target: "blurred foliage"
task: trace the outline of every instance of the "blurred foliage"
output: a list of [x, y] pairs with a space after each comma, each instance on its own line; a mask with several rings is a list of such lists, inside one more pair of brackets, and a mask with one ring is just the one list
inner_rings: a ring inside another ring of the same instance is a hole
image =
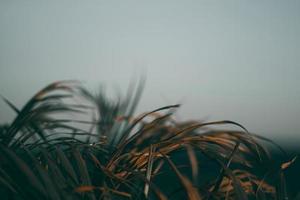
[[[16, 117], [11, 123], [0, 127], [0, 191], [1, 199], [114, 199], [188, 199], [192, 200], [205, 199], [209, 200], [218, 199], [287, 199], [284, 172], [295, 160], [288, 160], [284, 162], [273, 160], [267, 146], [277, 146], [269, 140], [250, 133], [240, 124], [230, 121], [202, 122], [193, 121], [179, 122], [173, 118], [173, 114], [180, 105], [171, 105], [135, 116], [134, 112], [143, 91], [144, 80], [137, 84], [132, 84], [125, 97], [118, 96], [117, 100], [108, 98], [102, 90], [95, 94], [91, 93], [76, 81], [64, 81], [52, 83], [37, 93], [20, 109], [7, 99], [2, 98], [16, 113]], [[216, 130], [209, 127], [226, 124], [240, 127], [242, 131]]]

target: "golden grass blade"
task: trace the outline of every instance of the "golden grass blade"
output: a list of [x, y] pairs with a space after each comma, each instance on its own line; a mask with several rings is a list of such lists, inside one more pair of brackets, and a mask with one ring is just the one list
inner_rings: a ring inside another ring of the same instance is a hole
[[247, 194], [245, 192], [241, 184], [241, 183], [232, 172], [229, 168], [224, 167], [225, 170], [227, 175], [231, 178], [233, 184], [233, 188], [236, 196], [236, 199], [243, 200], [248, 200]]
[[240, 144], [241, 143], [237, 142], [233, 150], [229, 156], [226, 164], [224, 166], [224, 164], [220, 162], [220, 163], [222, 167], [215, 184], [211, 192], [211, 194], [217, 192], [221, 184], [225, 174], [230, 165], [234, 155], [235, 155], [238, 150]]
[[281, 165], [281, 170], [283, 170], [287, 169], [290, 165], [294, 163], [297, 158], [297, 156], [296, 156], [291, 160], [282, 164]]
[[154, 110], [150, 112], [146, 113], [136, 120], [127, 130], [121, 138], [119, 143], [119, 147], [120, 149], [122, 145], [123, 146], [124, 141], [127, 139], [130, 133], [130, 132], [133, 128], [134, 127], [143, 119], [149, 115], [150, 115], [159, 111], [166, 110], [173, 108], [176, 108], [180, 106], [179, 104], [174, 104], [176, 105], [165, 106]]
[[197, 157], [195, 151], [195, 149], [189, 145], [185, 145], [189, 159], [192, 170], [192, 174], [193, 182], [195, 183], [199, 182], [197, 181], [198, 179], [198, 170], [199, 172], [198, 166], [198, 162]]
[[81, 193], [90, 192], [96, 189], [98, 187], [87, 185], [81, 185], [83, 186], [76, 187], [74, 190], [74, 192]]

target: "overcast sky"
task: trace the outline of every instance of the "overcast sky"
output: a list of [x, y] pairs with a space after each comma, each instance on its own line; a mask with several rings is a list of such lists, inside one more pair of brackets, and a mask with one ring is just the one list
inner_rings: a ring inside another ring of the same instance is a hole
[[[210, 0], [180, 1], [171, 0], [167, 1], [111, 1], [62, 1], [22, 1], [0, 0], [0, 93], [21, 107], [30, 96], [40, 88], [53, 81], [65, 79], [76, 79], [84, 81], [91, 87], [96, 89], [98, 84], [103, 83], [111, 86], [118, 85], [122, 88], [126, 88], [132, 78], [146, 71], [147, 82], [139, 111], [149, 110], [169, 104], [182, 103], [183, 105], [178, 114], [178, 119], [201, 119], [210, 120], [231, 119], [244, 125], [251, 131], [269, 137], [288, 137], [290, 141], [300, 141], [300, 1], [253, 0], [219, 1]], [[4, 122], [13, 119], [13, 112], [4, 103], [0, 101], [0, 121]]]

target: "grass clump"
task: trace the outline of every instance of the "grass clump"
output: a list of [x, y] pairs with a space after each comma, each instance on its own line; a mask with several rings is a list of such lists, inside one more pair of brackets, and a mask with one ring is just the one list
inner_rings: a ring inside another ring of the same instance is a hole
[[[4, 98], [5, 102], [16, 112], [16, 117], [10, 124], [0, 126], [0, 194], [2, 199], [122, 199], [187, 199], [191, 200], [206, 199], [282, 199], [287, 198], [283, 172], [294, 160], [283, 163], [274, 161], [265, 144], [276, 145], [263, 138], [250, 133], [240, 124], [230, 121], [200, 122], [193, 121], [179, 122], [173, 118], [173, 114], [180, 105], [173, 105], [162, 107], [135, 117], [134, 112], [140, 98], [144, 84], [133, 85], [128, 91], [126, 98], [110, 99], [101, 91], [94, 95], [75, 81], [60, 81], [49, 85], [37, 93], [20, 109]], [[220, 130], [208, 129], [209, 126], [227, 124], [240, 127], [241, 131]]]

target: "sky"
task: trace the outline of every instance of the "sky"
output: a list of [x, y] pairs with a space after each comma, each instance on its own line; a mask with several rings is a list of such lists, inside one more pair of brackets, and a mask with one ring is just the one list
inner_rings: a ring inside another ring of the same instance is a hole
[[[177, 1], [173, 0], [157, 1], [111, 1], [64, 1], [26, 1], [0, 0], [0, 93], [20, 107], [38, 90], [53, 81], [69, 79], [76, 79], [82, 81], [89, 87], [96, 90], [101, 83], [112, 89], [118, 86], [125, 91], [131, 80], [143, 74], [147, 76], [146, 87], [137, 112], [146, 111], [174, 103], [183, 104], [175, 117], [181, 120], [196, 119], [209, 121], [228, 119], [242, 124], [250, 131], [269, 138], [300, 142], [300, 37], [300, 1], [292, 0], [283, 1], [279, 0], [237, 0], [217, 1], [213, 0]], [[0, 104], [0, 122], [10, 122], [15, 115], [2, 100]]]

